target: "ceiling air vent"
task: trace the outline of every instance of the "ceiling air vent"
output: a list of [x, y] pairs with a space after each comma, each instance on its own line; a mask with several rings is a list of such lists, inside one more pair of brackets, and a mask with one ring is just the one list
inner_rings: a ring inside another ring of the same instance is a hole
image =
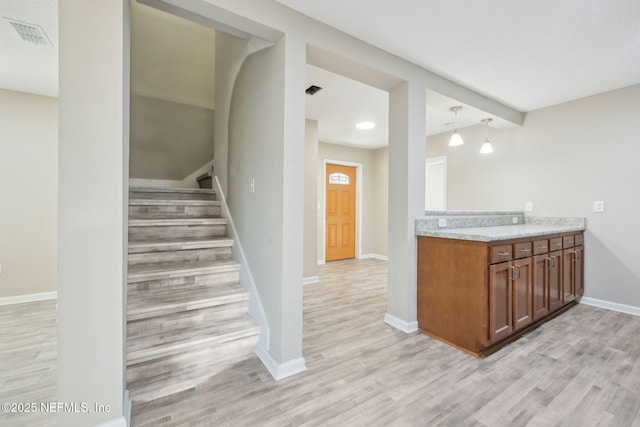
[[306, 94], [311, 95], [313, 95], [322, 89], [323, 88], [315, 85], [310, 85], [306, 90]]
[[38, 45], [52, 46], [51, 42], [42, 28], [38, 25], [21, 22], [13, 20], [8, 18], [4, 18], [9, 22], [19, 35], [24, 41]]

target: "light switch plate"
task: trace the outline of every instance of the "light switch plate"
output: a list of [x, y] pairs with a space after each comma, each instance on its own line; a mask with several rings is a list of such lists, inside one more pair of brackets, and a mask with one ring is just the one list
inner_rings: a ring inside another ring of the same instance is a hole
[[447, 226], [447, 220], [445, 219], [438, 219], [438, 227], [443, 228]]
[[514, 224], [518, 224], [518, 217], [514, 216], [513, 218], [512, 216], [512, 223]]
[[525, 202], [525, 211], [533, 211], [533, 202]]
[[594, 209], [593, 207], [594, 212], [598, 212], [601, 213], [605, 211], [605, 202], [603, 201], [594, 201]]

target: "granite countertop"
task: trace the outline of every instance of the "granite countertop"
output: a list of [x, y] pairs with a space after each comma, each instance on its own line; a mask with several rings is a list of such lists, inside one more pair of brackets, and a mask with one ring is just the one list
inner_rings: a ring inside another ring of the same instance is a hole
[[585, 230], [585, 227], [580, 225], [555, 225], [533, 224], [521, 224], [519, 225], [510, 225], [470, 228], [439, 229], [419, 230], [415, 233], [419, 236], [437, 237], [444, 238], [487, 242], [539, 236], [551, 234], [574, 232], [581, 232]]
[[427, 211], [425, 217], [417, 219], [415, 223], [416, 235], [423, 236], [487, 242], [532, 237], [553, 234], [577, 232], [583, 232], [586, 228], [586, 219], [574, 217], [553, 217], [529, 216], [519, 211]]

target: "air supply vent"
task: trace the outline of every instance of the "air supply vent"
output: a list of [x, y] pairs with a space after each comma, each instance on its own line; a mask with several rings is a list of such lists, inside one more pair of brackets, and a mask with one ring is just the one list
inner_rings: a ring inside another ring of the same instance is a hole
[[311, 95], [313, 95], [319, 91], [323, 88], [315, 85], [310, 85], [306, 90], [306, 94]]
[[38, 45], [42, 45], [51, 46], [53, 45], [48, 37], [42, 27], [36, 25], [13, 20], [8, 18], [3, 18], [8, 21], [15, 30], [24, 41]]

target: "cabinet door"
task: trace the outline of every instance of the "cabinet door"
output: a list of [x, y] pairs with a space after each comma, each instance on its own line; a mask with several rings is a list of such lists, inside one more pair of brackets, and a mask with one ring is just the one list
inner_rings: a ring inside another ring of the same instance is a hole
[[563, 303], [567, 304], [575, 299], [575, 268], [574, 264], [575, 260], [574, 248], [563, 250], [562, 263], [562, 279], [563, 299]]
[[542, 255], [533, 256], [532, 277], [533, 286], [532, 299], [533, 311], [532, 309], [533, 320], [539, 319], [545, 316], [548, 312], [548, 271], [551, 258], [546, 254]]
[[515, 268], [512, 293], [513, 321], [513, 329], [516, 330], [528, 325], [532, 322], [532, 257], [512, 261]]
[[557, 251], [549, 253], [550, 260], [548, 264], [548, 307], [549, 311], [553, 311], [561, 307], [563, 303], [562, 278], [562, 251]]
[[510, 261], [498, 264], [490, 265], [489, 270], [489, 274], [490, 294], [489, 298], [490, 306], [489, 314], [490, 318], [490, 324], [489, 337], [491, 342], [495, 342], [510, 335], [512, 331], [512, 288], [511, 284], [515, 268]]
[[584, 246], [577, 246], [575, 249], [575, 253], [574, 255], [575, 261], [573, 262], [574, 266], [574, 283], [575, 297], [583, 295], [584, 291]]

